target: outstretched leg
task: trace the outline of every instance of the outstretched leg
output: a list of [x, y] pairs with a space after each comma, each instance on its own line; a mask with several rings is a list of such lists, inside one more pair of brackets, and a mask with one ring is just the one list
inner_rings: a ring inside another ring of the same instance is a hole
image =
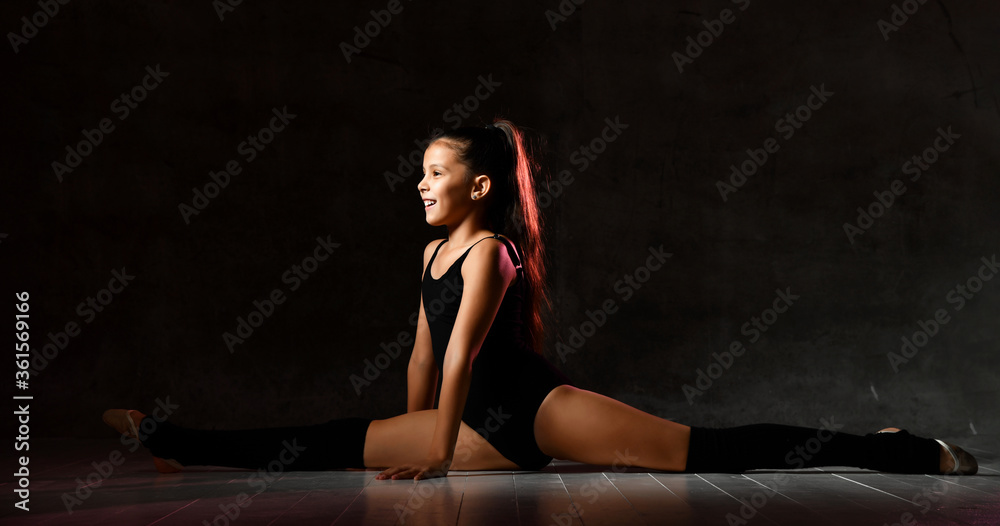
[[105, 421], [126, 434], [135, 436], [157, 458], [170, 460], [179, 467], [191, 465], [206, 465], [252, 469], [284, 470], [322, 470], [342, 468], [364, 468], [363, 453], [365, 436], [371, 420], [363, 418], [344, 418], [313, 425], [233, 430], [208, 430], [187, 428], [133, 411], [127, 416], [135, 423], [135, 427], [127, 425], [127, 419], [115, 417], [122, 414], [123, 410], [112, 410], [105, 413]]
[[[403, 414], [383, 420], [374, 420], [368, 429], [364, 447], [364, 462], [367, 467], [384, 467], [397, 466], [413, 461], [429, 451], [438, 412], [433, 409]], [[461, 422], [451, 470], [489, 470], [493, 469], [518, 470], [518, 466], [501, 455], [493, 446], [466, 424]]]
[[869, 434], [862, 436], [839, 432], [839, 426], [829, 421], [820, 429], [774, 424], [761, 424], [719, 429], [691, 427], [659, 418], [602, 395], [564, 385], [552, 390], [543, 402], [536, 416], [534, 427], [537, 444], [542, 451], [553, 457], [587, 463], [618, 466], [622, 464], [668, 471], [711, 472], [738, 472], [752, 469], [771, 468], [784, 469], [836, 465], [905, 473], [940, 473], [973, 474], [977, 468], [974, 458], [955, 446], [948, 446], [955, 452], [953, 456], [941, 442], [912, 435], [906, 432]]
[[[205, 430], [185, 428], [136, 411], [110, 410], [105, 413], [105, 421], [131, 439], [141, 441], [158, 460], [157, 469], [166, 472], [175, 471], [186, 465], [209, 465], [252, 469], [315, 470], [395, 466], [413, 461], [429, 450], [436, 423], [436, 410], [414, 412], [382, 420], [358, 418], [345, 418], [314, 425], [236, 430]], [[490, 444], [467, 425], [462, 422], [451, 468], [458, 470], [519, 469], [517, 465], [506, 459]]]
[[543, 401], [535, 417], [534, 430], [537, 444], [543, 452], [555, 458], [599, 465], [627, 465], [669, 471], [684, 471], [687, 460], [690, 427], [657, 417], [606, 396], [566, 385], [562, 385], [552, 390]]

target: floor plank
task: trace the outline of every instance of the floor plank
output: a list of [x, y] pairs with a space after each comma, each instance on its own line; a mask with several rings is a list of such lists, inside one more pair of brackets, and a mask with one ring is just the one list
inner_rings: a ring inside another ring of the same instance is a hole
[[458, 526], [507, 526], [519, 523], [517, 500], [517, 495], [514, 482], [515, 476], [514, 472], [497, 472], [482, 471], [466, 473], [465, 492], [457, 522]]
[[686, 502], [667, 488], [648, 473], [630, 473], [612, 480], [618, 490], [629, 503], [645, 524], [660, 524], [667, 523], [677, 525], [688, 525], [698, 524], [695, 513]]
[[[650, 476], [687, 505], [695, 524], [714, 525], [729, 525], [726, 514], [733, 510], [738, 510], [739, 504], [733, 505], [736, 501], [701, 476], [694, 474], [677, 474], [657, 473]], [[765, 519], [762, 523], [773, 523]]]
[[700, 477], [717, 487], [732, 498], [736, 502], [728, 503], [720, 507], [726, 510], [726, 519], [729, 524], [756, 521], [758, 516], [777, 524], [791, 524], [807, 520], [812, 524], [837, 524], [825, 515], [813, 510], [808, 504], [800, 501], [791, 494], [796, 480], [794, 474], [786, 473], [777, 473], [765, 479], [758, 479], [742, 474], [701, 474]]
[[616, 473], [610, 470], [587, 473], [560, 473], [563, 482], [574, 503], [574, 509], [565, 511], [563, 516], [579, 515], [585, 525], [646, 524], [643, 519], [615, 485], [614, 481], [625, 482], [621, 479], [631, 474], [625, 473]]
[[547, 470], [514, 477], [514, 484], [517, 498], [518, 524], [525, 526], [536, 525], [578, 526], [584, 524], [575, 510], [574, 500], [569, 493], [562, 479], [561, 475], [553, 470]]
[[[505, 471], [451, 472], [447, 478], [419, 481], [375, 481], [376, 470], [277, 473], [265, 484], [260, 472], [198, 466], [176, 474], [158, 474], [145, 450], [132, 452], [115, 441], [98, 440], [38, 441], [40, 453], [33, 457], [30, 512], [16, 509], [12, 482], [0, 483], [0, 523], [30, 526], [70, 525], [128, 525], [303, 526], [377, 524], [489, 526], [502, 525], [590, 526], [604, 524], [737, 525], [848, 524], [852, 526], [922, 524], [998, 525], [1000, 517], [1000, 439], [980, 436], [968, 446], [980, 461], [980, 475], [969, 477], [892, 474], [840, 467], [784, 471], [753, 471], [742, 474], [680, 474], [584, 465], [557, 460], [539, 472]], [[124, 461], [110, 468], [105, 463], [116, 450]]]
[[[375, 472], [343, 472], [331, 477], [327, 474], [318, 475], [312, 486], [316, 488], [310, 491], [286, 510], [269, 522], [267, 526], [326, 526], [335, 523], [360, 496], [365, 487], [374, 480]], [[302, 484], [307, 484], [311, 481], [303, 479]]]

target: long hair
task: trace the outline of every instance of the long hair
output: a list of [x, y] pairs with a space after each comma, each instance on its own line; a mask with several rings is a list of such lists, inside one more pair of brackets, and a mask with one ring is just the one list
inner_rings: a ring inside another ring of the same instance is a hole
[[541, 354], [544, 343], [543, 309], [551, 310], [546, 284], [545, 249], [542, 235], [543, 227], [537, 199], [536, 181], [539, 171], [523, 132], [509, 120], [498, 118], [492, 124], [481, 127], [464, 127], [447, 131], [434, 139], [446, 141], [461, 161], [471, 169], [467, 177], [483, 173], [491, 177], [494, 195], [489, 199], [486, 216], [488, 228], [513, 240], [520, 249], [524, 276], [527, 281], [525, 304], [522, 310], [523, 322], [535, 352]]

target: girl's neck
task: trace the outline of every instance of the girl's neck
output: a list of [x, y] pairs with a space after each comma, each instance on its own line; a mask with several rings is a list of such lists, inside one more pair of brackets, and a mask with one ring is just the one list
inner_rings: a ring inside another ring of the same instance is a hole
[[486, 226], [483, 222], [475, 220], [476, 218], [470, 217], [457, 225], [449, 225], [447, 238], [451, 247], [462, 247], [474, 243], [483, 238], [493, 234]]

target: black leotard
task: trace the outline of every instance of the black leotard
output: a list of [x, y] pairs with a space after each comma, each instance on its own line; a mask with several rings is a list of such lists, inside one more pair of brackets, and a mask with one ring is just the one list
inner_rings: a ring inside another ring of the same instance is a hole
[[[523, 270], [516, 251], [509, 240], [496, 234], [487, 239], [499, 239], [506, 247], [510, 258], [517, 270], [517, 279], [506, 291], [495, 318], [472, 365], [470, 385], [462, 420], [482, 436], [505, 457], [523, 469], [538, 470], [553, 460], [538, 448], [533, 431], [534, 418], [545, 396], [558, 385], [571, 384], [570, 380], [545, 359], [534, 351], [521, 317], [525, 283]], [[443, 275], [436, 279], [431, 276], [432, 264], [444, 240], [438, 245], [426, 267], [422, 282], [423, 305], [431, 335], [433, 351], [437, 366], [441, 368], [460, 305], [464, 284], [461, 272], [462, 264], [474, 244], [467, 249]]]

